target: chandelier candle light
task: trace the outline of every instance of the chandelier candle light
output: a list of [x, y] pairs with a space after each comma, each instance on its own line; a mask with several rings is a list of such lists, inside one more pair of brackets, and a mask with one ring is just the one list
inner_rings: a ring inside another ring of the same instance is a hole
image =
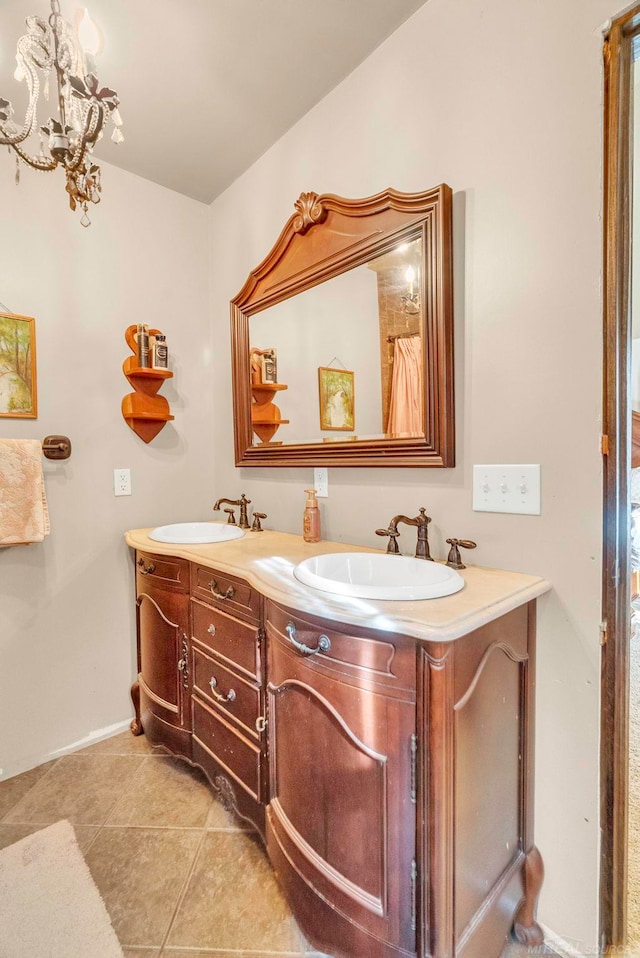
[[[83, 209], [81, 224], [89, 227], [88, 204], [101, 201], [100, 167], [92, 161], [92, 150], [102, 136], [105, 125], [109, 119], [114, 127], [111, 138], [117, 144], [124, 140], [117, 92], [100, 86], [96, 71], [95, 58], [100, 46], [100, 36], [86, 9], [76, 30], [61, 16], [59, 0], [51, 0], [51, 13], [47, 22], [35, 15], [26, 19], [28, 32], [18, 40], [14, 78], [27, 83], [29, 102], [21, 129], [13, 120], [14, 111], [10, 101], [0, 97], [0, 145], [6, 145], [16, 153], [16, 183], [19, 183], [20, 160], [37, 170], [48, 172], [60, 166], [64, 167], [71, 210]], [[53, 71], [57, 97], [57, 113], [38, 129], [37, 110], [42, 75], [44, 100], [49, 100], [49, 78]], [[39, 135], [39, 150], [35, 140]]]

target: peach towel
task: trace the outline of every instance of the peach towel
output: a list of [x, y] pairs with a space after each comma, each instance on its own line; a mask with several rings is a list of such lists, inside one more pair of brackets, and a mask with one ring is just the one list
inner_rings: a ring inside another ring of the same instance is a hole
[[42, 462], [42, 446], [40, 440], [16, 440], [0, 439], [0, 546], [40, 542], [51, 531], [45, 492]]

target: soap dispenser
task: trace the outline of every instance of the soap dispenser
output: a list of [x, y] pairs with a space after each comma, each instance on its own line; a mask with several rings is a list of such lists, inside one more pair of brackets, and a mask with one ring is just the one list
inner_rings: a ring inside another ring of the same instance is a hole
[[317, 542], [321, 540], [320, 527], [320, 513], [316, 497], [316, 489], [305, 490], [308, 496], [303, 516], [303, 537], [306, 542]]

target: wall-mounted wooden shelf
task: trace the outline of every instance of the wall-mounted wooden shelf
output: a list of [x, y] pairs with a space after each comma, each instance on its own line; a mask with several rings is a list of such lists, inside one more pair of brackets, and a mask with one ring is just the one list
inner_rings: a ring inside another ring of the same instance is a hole
[[251, 407], [251, 414], [253, 430], [262, 443], [269, 443], [277, 431], [280, 425], [288, 424], [289, 420], [280, 418], [280, 409], [272, 401], [277, 392], [288, 389], [287, 384], [252, 383], [251, 388], [253, 400]]
[[[173, 377], [172, 371], [137, 366], [137, 345], [134, 336], [138, 327], [134, 325], [127, 328], [125, 338], [134, 355], [124, 360], [123, 373], [135, 391], [125, 396], [122, 401], [122, 414], [129, 427], [146, 443], [152, 442], [167, 422], [174, 420], [166, 397], [156, 395], [164, 381]], [[151, 329], [150, 335], [160, 334], [161, 330]]]

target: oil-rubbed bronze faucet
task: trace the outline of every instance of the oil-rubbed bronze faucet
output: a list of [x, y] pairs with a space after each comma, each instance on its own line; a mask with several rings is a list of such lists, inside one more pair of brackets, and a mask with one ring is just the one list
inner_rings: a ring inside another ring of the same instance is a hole
[[253, 521], [251, 529], [258, 532], [264, 531], [261, 524], [261, 520], [267, 518], [266, 514], [259, 512], [253, 512]]
[[400, 522], [417, 528], [417, 540], [415, 557], [433, 561], [430, 552], [428, 538], [428, 525], [431, 521], [431, 517], [427, 516], [425, 508], [421, 507], [418, 516], [412, 518], [402, 515], [394, 516], [390, 523], [388, 529], [376, 529], [376, 535], [389, 536], [389, 542], [387, 548], [387, 554], [399, 554], [397, 539], [399, 534], [397, 527]]
[[238, 525], [243, 529], [250, 529], [247, 512], [247, 507], [251, 502], [243, 492], [239, 500], [231, 500], [227, 498], [222, 498], [216, 501], [213, 507], [213, 511], [220, 511], [221, 504], [225, 503], [232, 506], [240, 506], [240, 517]]
[[400, 533], [390, 525], [388, 529], [375, 529], [376, 535], [389, 537], [389, 541], [386, 550], [387, 554], [399, 555], [400, 553], [397, 542], [397, 538]]
[[445, 540], [451, 546], [446, 565], [458, 570], [467, 568], [462, 562], [459, 547], [470, 549], [476, 548], [477, 545], [474, 541], [455, 538], [449, 538]]

